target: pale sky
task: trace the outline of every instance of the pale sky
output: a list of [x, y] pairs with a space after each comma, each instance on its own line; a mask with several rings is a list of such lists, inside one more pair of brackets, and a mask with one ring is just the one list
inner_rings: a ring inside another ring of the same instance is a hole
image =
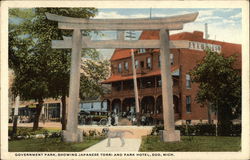
[[[158, 17], [164, 17], [177, 15], [190, 13], [199, 12], [199, 15], [195, 21], [190, 23], [185, 24], [183, 30], [171, 31], [170, 34], [181, 32], [192, 32], [196, 30], [204, 32], [205, 28], [205, 23], [209, 24], [208, 25], [208, 29], [209, 39], [228, 42], [242, 44], [242, 12], [240, 8], [201, 8], [203, 9], [197, 8], [151, 8], [151, 18]], [[104, 9], [98, 8], [98, 15], [94, 18], [150, 18], [150, 8], [144, 8], [146, 9], [141, 8], [135, 9], [137, 8], [126, 8]], [[112, 39], [116, 36], [114, 32], [104, 32], [104, 35], [100, 38], [97, 39]], [[112, 54], [112, 50], [100, 50], [103, 54], [105, 58], [109, 58]]]

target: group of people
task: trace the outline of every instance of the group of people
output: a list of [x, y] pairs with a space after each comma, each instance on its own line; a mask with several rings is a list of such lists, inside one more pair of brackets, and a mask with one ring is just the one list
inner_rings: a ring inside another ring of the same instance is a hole
[[[143, 114], [139, 116], [136, 116], [135, 112], [134, 114], [130, 113], [130, 114], [125, 112], [124, 111], [121, 115], [122, 118], [126, 118], [132, 122], [132, 125], [144, 125], [142, 126], [149, 125], [153, 125], [154, 121], [154, 120], [151, 116], [150, 114]], [[114, 126], [118, 125], [118, 116], [119, 118], [118, 114], [112, 113], [114, 114], [109, 115], [107, 119], [107, 125], [109, 126], [114, 125]]]
[[111, 126], [112, 125], [117, 126], [118, 124], [119, 119], [117, 114], [111, 114], [113, 115], [109, 115], [107, 119], [107, 126]]

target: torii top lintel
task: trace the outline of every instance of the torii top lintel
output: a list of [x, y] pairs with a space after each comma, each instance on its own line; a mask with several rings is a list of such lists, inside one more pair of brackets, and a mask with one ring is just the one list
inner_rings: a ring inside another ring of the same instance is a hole
[[58, 21], [58, 28], [61, 29], [67, 29], [71, 30], [75, 29], [90, 30], [157, 30], [161, 29], [174, 30], [184, 29], [183, 28], [184, 23], [193, 22], [197, 17], [199, 12], [195, 12], [197, 13], [186, 14], [175, 16], [159, 18], [145, 19], [147, 18], [125, 19], [90, 19], [76, 18], [61, 16], [49, 13], [46, 13], [47, 18], [50, 20], [54, 21]]

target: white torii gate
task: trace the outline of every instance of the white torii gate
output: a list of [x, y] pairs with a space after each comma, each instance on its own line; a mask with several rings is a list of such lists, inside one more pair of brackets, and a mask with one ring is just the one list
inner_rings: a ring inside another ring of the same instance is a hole
[[[171, 68], [170, 61], [170, 48], [188, 48], [189, 46], [188, 41], [169, 41], [169, 30], [178, 30], [183, 29], [184, 23], [192, 22], [198, 17], [198, 13], [187, 14], [163, 18], [143, 19], [89, 19], [75, 18], [60, 16], [48, 13], [46, 13], [47, 19], [58, 22], [58, 28], [61, 29], [73, 30], [73, 37], [67, 38], [64, 37], [64, 40], [52, 40], [52, 48], [62, 49], [63, 48], [72, 48], [71, 64], [70, 77], [69, 96], [67, 120], [67, 124], [66, 131], [63, 132], [63, 139], [67, 142], [82, 142], [82, 134], [77, 127], [78, 123], [77, 118], [79, 104], [78, 100], [79, 96], [80, 74], [80, 58], [81, 60], [80, 52], [82, 48], [108, 49], [121, 48], [160, 48], [161, 64], [162, 93], [163, 107], [163, 118], [164, 122], [163, 141], [167, 142], [172, 141], [180, 141], [180, 132], [176, 130], [174, 120], [172, 79], [170, 68]], [[124, 40], [124, 30], [160, 30], [160, 40]], [[82, 35], [81, 30], [118, 30], [117, 40], [90, 40], [90, 38]]]

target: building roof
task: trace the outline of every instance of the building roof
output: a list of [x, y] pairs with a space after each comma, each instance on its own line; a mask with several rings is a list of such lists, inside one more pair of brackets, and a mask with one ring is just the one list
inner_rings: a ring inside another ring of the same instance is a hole
[[[241, 45], [239, 44], [235, 44], [231, 43], [205, 39], [203, 37], [203, 32], [197, 31], [192, 32], [194, 33], [188, 32], [183, 32], [171, 35], [170, 36], [170, 40], [185, 40], [204, 43], [219, 45], [221, 46], [221, 54], [222, 54], [227, 57], [232, 55], [235, 54], [239, 55], [239, 56], [236, 62], [236, 68], [241, 68]], [[116, 49], [113, 54], [110, 60], [112, 61], [116, 61], [117, 60], [131, 57], [131, 50], [129, 49]], [[147, 31], [143, 31], [139, 39], [143, 40], [148, 39], [152, 39], [156, 40], [159, 39], [159, 31], [153, 30], [145, 30]], [[132, 79], [133, 77], [132, 75], [128, 76], [117, 75], [113, 75], [101, 83], [109, 83], [117, 81], [122, 81]], [[137, 75], [137, 78], [144, 77], [159, 75], [161, 74], [160, 69], [157, 69], [159, 70], [149, 72], [149, 73], [141, 75]], [[203, 51], [188, 49], [184, 49], [186, 53], [187, 52], [203, 53]], [[159, 49], [155, 49], [152, 51], [156, 53], [159, 52]], [[178, 67], [176, 68], [171, 68], [172, 72], [178, 69]]]
[[[133, 75], [127, 76], [117, 75], [113, 75], [111, 76], [106, 80], [101, 83], [109, 83], [117, 81], [122, 81], [129, 80], [133, 79]], [[146, 77], [161, 75], [161, 71], [159, 68], [158, 70], [152, 71], [145, 74], [139, 74], [138, 73], [137, 78]], [[173, 67], [171, 68], [171, 72], [175, 72], [174, 71], [178, 70], [178, 66]]]
[[[222, 49], [221, 53], [226, 56], [226, 57], [238, 53], [236, 54], [241, 54], [241, 46], [240, 44], [236, 44], [225, 42], [218, 41], [214, 40], [203, 39], [203, 32], [197, 31], [192, 32], [194, 33], [188, 32], [183, 32], [175, 34], [170, 35], [170, 40], [186, 40], [199, 42], [213, 44], [220, 45]], [[129, 49], [116, 49], [113, 54], [110, 60], [113, 61], [130, 57], [132, 55], [130, 54], [131, 50]], [[143, 40], [147, 39], [150, 40], [155, 39], [153, 40], [159, 39], [159, 31], [153, 30], [145, 30], [147, 31], [143, 31], [139, 39]], [[159, 51], [159, 49], [157, 49], [153, 51]]]

